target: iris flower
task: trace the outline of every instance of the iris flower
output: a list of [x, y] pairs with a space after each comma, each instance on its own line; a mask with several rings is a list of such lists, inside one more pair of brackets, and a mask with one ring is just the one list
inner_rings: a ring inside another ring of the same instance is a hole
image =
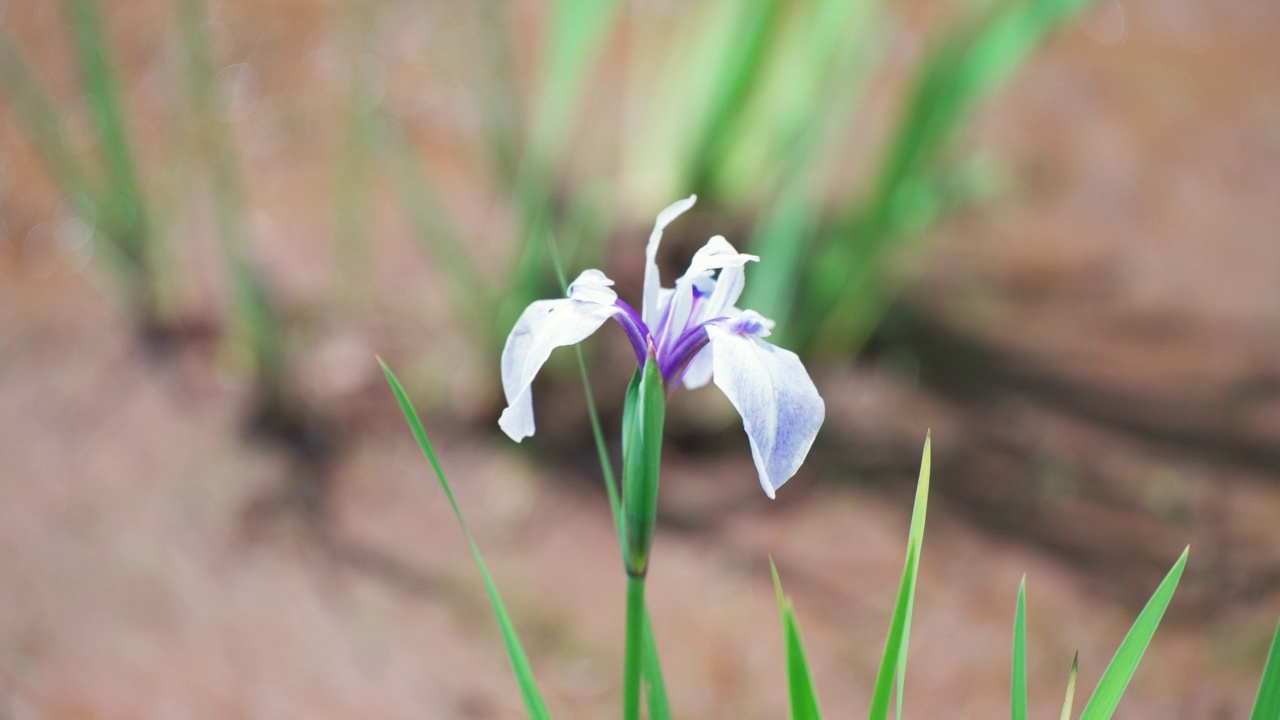
[[598, 269], [584, 270], [569, 287], [566, 298], [535, 301], [521, 314], [507, 340], [500, 363], [507, 406], [499, 420], [500, 427], [517, 443], [535, 431], [531, 386], [536, 375], [555, 348], [580, 343], [612, 318], [622, 326], [632, 344], [640, 369], [652, 353], [661, 370], [668, 396], [681, 384], [692, 390], [714, 381], [741, 415], [761, 484], [769, 498], [795, 474], [805, 458], [824, 419], [825, 405], [797, 355], [765, 341], [775, 323], [755, 312], [734, 306], [743, 291], [745, 263], [759, 261], [758, 257], [737, 252], [723, 236], [714, 236], [693, 257], [688, 269], [671, 288], [662, 288], [655, 259], [665, 227], [695, 204], [696, 195], [670, 205], [659, 214], [647, 245], [642, 308], [638, 311], [617, 297], [610, 279]]

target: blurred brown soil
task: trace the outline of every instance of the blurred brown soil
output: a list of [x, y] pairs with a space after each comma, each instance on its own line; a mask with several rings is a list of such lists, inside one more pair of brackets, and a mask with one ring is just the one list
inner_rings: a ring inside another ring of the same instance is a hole
[[[934, 488], [915, 613], [905, 715], [988, 719], [1006, 714], [1012, 618], [1019, 579], [1027, 574], [1032, 715], [1055, 718], [1072, 653], [1080, 651], [1082, 694], [1091, 689], [1139, 606], [1186, 543], [1193, 545], [1185, 580], [1117, 718], [1244, 717], [1280, 606], [1280, 96], [1277, 7], [1260, 2], [1103, 2], [1053, 43], [984, 111], [972, 143], [1005, 178], [994, 199], [951, 218], [902, 264], [907, 293], [859, 363], [819, 374], [830, 416], [813, 458], [774, 503], [763, 498], [735, 419], [715, 391], [676, 396], [649, 599], [678, 717], [777, 718], [786, 713], [781, 637], [767, 563], [773, 557], [794, 600], [828, 715], [859, 713], [866, 707], [901, 567], [915, 469], [926, 428], [935, 439]], [[258, 68], [250, 119], [239, 125], [261, 254], [309, 351], [300, 370], [310, 399], [336, 429], [333, 462], [315, 466], [244, 434], [250, 392], [217, 342], [189, 343], [162, 359], [144, 353], [109, 295], [109, 278], [76, 273], [26, 240], [58, 204], [6, 106], [0, 114], [4, 155], [0, 272], [0, 718], [235, 717], [518, 718], [521, 706], [482, 587], [456, 523], [382, 385], [371, 356], [384, 355], [432, 411], [428, 425], [461, 503], [525, 641], [556, 718], [613, 717], [619, 696], [622, 584], [615, 539], [574, 393], [539, 408], [543, 432], [519, 448], [491, 430], [495, 376], [451, 318], [437, 270], [420, 257], [384, 201], [376, 203], [370, 298], [330, 313], [329, 216], [316, 213], [326, 171], [335, 129], [306, 119], [335, 105], [333, 79], [310, 74], [333, 50], [328, 14], [299, 3], [237, 5], [227, 23], [257, 19], [259, 45], [247, 33], [223, 52]], [[138, 77], [161, 75], [165, 16], [142, 2], [116, 16]], [[55, 12], [10, 3], [7, 22], [25, 42], [61, 36]], [[219, 302], [207, 251], [179, 296], [202, 318]], [[421, 100], [413, 121], [434, 138], [461, 130], [465, 108]], [[39, 56], [60, 93], [73, 97], [67, 49], [52, 39]], [[164, 127], [165, 103], [143, 83], [132, 91], [144, 131]], [[483, 191], [451, 190], [462, 212], [493, 235]], [[421, 80], [420, 100], [458, 89], [450, 72]], [[285, 104], [275, 92], [288, 84], [318, 107]], [[209, 245], [208, 227], [189, 228], [197, 248]], [[598, 394], [619, 393], [615, 378], [599, 378]], [[465, 162], [447, 168], [467, 188]], [[395, 4], [396, 21], [419, 17]], [[431, 51], [449, 57], [449, 37]]]

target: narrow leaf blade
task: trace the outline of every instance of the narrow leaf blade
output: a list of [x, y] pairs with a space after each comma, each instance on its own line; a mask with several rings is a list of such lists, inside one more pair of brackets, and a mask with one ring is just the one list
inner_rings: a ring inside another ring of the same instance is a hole
[[889, 704], [894, 690], [894, 671], [902, 644], [903, 629], [908, 606], [914, 589], [910, 569], [917, 552], [914, 543], [908, 543], [907, 566], [904, 570], [886, 643], [874, 690], [869, 716], [870, 720], [883, 720], [887, 717]]
[[770, 564], [784, 630], [791, 715], [792, 720], [821, 720], [822, 716], [814, 682], [810, 670], [797, 621], [789, 600], [784, 596], [776, 567], [771, 559]]
[[1026, 579], [1024, 574], [1020, 585], [1015, 616], [1014, 641], [1012, 661], [1011, 696], [1011, 720], [1027, 720], [1027, 684], [1026, 661], [1026, 616], [1025, 601]]
[[1275, 720], [1280, 717], [1280, 624], [1278, 624], [1270, 646], [1254, 707], [1251, 716], [1251, 720]]
[[1153, 594], [1139, 615], [1104, 672], [1094, 692], [1081, 714], [1081, 720], [1108, 720], [1114, 712], [1154, 634], [1166, 610], [1184, 570], [1189, 551], [1189, 546], [1182, 554]]
[[379, 358], [380, 365], [419, 446], [432, 467], [465, 535], [483, 579], [503, 636], [513, 670], [517, 678], [527, 711], [533, 720], [549, 720], [550, 716], [534, 678], [525, 652], [480, 552], [467, 526], [444, 473], [417, 413], [399, 381], [385, 363]]
[[1078, 651], [1073, 658], [1063, 706], [1060, 716], [1060, 720], [1070, 720], [1074, 697], [1078, 673]]
[[909, 639], [914, 602], [914, 592], [919, 562], [919, 550], [922, 546], [931, 473], [931, 433], [927, 433], [923, 451], [918, 480], [917, 489], [909, 531], [909, 542], [918, 550], [909, 567], [912, 591], [908, 599], [903, 625], [901, 648], [898, 654], [895, 672], [897, 680], [895, 706], [897, 719], [901, 720]]

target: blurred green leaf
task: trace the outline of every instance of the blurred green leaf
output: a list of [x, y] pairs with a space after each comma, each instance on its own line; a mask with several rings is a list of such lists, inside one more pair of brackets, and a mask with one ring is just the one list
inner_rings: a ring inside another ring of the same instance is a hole
[[472, 551], [474, 559], [480, 571], [501, 630], [511, 664], [518, 681], [525, 705], [530, 717], [536, 720], [544, 720], [550, 717], [517, 634], [476, 543], [468, 528], [445, 475], [416, 411], [400, 383], [384, 362], [379, 358], [380, 365], [417, 442], [436, 475]]
[[[773, 318], [790, 318], [800, 297], [797, 290], [823, 221], [818, 173], [838, 137], [850, 123], [865, 88], [879, 43], [873, 34], [875, 9], [879, 4], [822, 0], [798, 5], [805, 14], [794, 23], [797, 29], [785, 38], [771, 76], [756, 95], [757, 103], [775, 116], [774, 120], [745, 118], [742, 138], [726, 163], [725, 176], [751, 182], [761, 177], [773, 177], [766, 187], [763, 209], [747, 246], [765, 261], [753, 271], [743, 304]], [[781, 345], [791, 344], [790, 323], [784, 323], [776, 334]]]
[[1275, 720], [1280, 719], [1280, 624], [1278, 624], [1272, 639], [1269, 651], [1264, 666], [1263, 672], [1250, 720]]
[[90, 179], [87, 170], [64, 143], [60, 130], [63, 125], [59, 112], [46, 91], [40, 79], [26, 62], [12, 37], [0, 28], [0, 86], [8, 97], [10, 107], [16, 112], [23, 127], [34, 143], [37, 151], [52, 173], [56, 182], [65, 193], [81, 193], [97, 202], [100, 190]]
[[155, 267], [155, 241], [146, 217], [141, 189], [137, 180], [134, 157], [125, 131], [126, 121], [117, 96], [117, 84], [109, 62], [105, 30], [91, 0], [63, 0], [73, 41], [78, 52], [82, 82], [89, 105], [90, 116], [106, 161], [106, 177], [100, 176], [91, 159], [82, 159], [69, 149], [62, 135], [63, 120], [39, 76], [27, 64], [13, 38], [0, 29], [0, 84], [42, 160], [48, 167], [60, 189], [82, 219], [88, 217], [97, 236], [105, 242], [98, 246], [107, 265], [118, 275], [120, 289], [143, 328], [152, 329], [160, 322], [161, 308]]
[[375, 165], [373, 159], [374, 112], [380, 101], [370, 79], [380, 61], [373, 52], [373, 32], [377, 17], [377, 3], [353, 3], [342, 6], [342, 17], [352, 56], [345, 112], [345, 126], [338, 156], [333, 199], [335, 260], [334, 267], [339, 297], [349, 300], [354, 299], [361, 290], [370, 286], [369, 271], [372, 247], [368, 240], [367, 228], [372, 204]]
[[822, 716], [814, 683], [812, 679], [800, 632], [791, 603], [784, 595], [776, 566], [770, 558], [770, 565], [776, 594], [784, 630], [791, 715], [792, 720], [821, 720]]
[[720, 4], [720, 21], [733, 25], [732, 42], [714, 46], [720, 52], [715, 56], [699, 58], [699, 62], [711, 64], [714, 73], [704, 116], [693, 121], [700, 127], [695, 136], [686, 185], [696, 191], [712, 193], [716, 169], [722, 165], [736, 136], [737, 125], [752, 89], [758, 81], [772, 42], [782, 24], [779, 19], [783, 5], [781, 0], [758, 0], [744, 3], [734, 2]]
[[447, 204], [438, 192], [430, 170], [424, 163], [400, 123], [384, 111], [376, 111], [370, 116], [368, 129], [370, 141], [380, 156], [393, 192], [409, 223], [413, 237], [428, 258], [442, 266], [441, 279], [448, 287], [456, 309], [484, 333], [483, 337], [489, 344], [500, 348], [510, 326], [501, 327], [494, 319], [496, 302], [481, 270], [480, 259], [470, 249], [446, 208]]
[[559, 156], [572, 130], [586, 80], [596, 65], [596, 59], [612, 28], [620, 0], [556, 0], [544, 35], [542, 84], [532, 123], [529, 151], [538, 165]]
[[134, 156], [126, 130], [126, 120], [119, 98], [118, 83], [109, 58], [106, 31], [93, 0], [62, 0], [79, 58], [82, 79], [99, 133], [110, 179], [109, 188], [113, 201], [104, 211], [112, 213], [116, 219], [109, 224], [116, 228], [116, 238], [134, 261], [144, 268], [149, 265], [147, 244], [150, 239], [141, 191], [136, 172]]
[[952, 30], [932, 47], [919, 70], [907, 102], [894, 128], [867, 202], [849, 209], [824, 240], [824, 250], [814, 254], [809, 268], [812, 281], [805, 285], [804, 313], [798, 315], [797, 333], [806, 345], [822, 344], [856, 349], [882, 315], [887, 300], [884, 273], [890, 249], [930, 224], [951, 202], [939, 173], [940, 163], [979, 100], [1021, 64], [1044, 36], [1089, 4], [1090, 0], [1016, 0], [981, 5], [954, 25]]
[[1189, 551], [1188, 546], [1155, 591], [1127, 634], [1102, 676], [1093, 694], [1081, 713], [1081, 720], [1108, 720], [1114, 712], [1154, 634], [1175, 591], [1184, 569]]
[[205, 0], [178, 0], [175, 9], [186, 65], [184, 75], [188, 100], [193, 112], [200, 155], [207, 169], [219, 244], [231, 292], [230, 314], [234, 321], [233, 333], [246, 345], [253, 364], [260, 406], [269, 413], [286, 413], [289, 366], [282, 323], [269, 285], [249, 256], [249, 233], [239, 166], [233, 141], [225, 124], [217, 121], [226, 114], [216, 83], [217, 66], [209, 30], [211, 25]]

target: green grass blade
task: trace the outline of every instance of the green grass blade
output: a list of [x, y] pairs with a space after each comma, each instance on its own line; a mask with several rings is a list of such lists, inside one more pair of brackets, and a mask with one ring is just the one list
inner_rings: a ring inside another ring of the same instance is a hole
[[1073, 658], [1073, 661], [1070, 669], [1069, 676], [1063, 707], [1060, 716], [1060, 720], [1070, 720], [1078, 674], [1078, 651]]
[[878, 672], [869, 717], [873, 720], [884, 720], [887, 716], [889, 704], [896, 691], [898, 714], [901, 710], [911, 618], [919, 564], [918, 558], [923, 539], [931, 471], [931, 436], [926, 436], [908, 540], [908, 550], [894, 612], [885, 646], [881, 665]]
[[1251, 720], [1275, 720], [1280, 719], [1280, 624], [1278, 624], [1267, 656], [1260, 685], [1251, 716]]
[[1025, 602], [1026, 580], [1025, 574], [1020, 584], [1015, 617], [1014, 640], [1012, 662], [1011, 695], [1011, 720], [1027, 720], [1027, 683], [1026, 660], [1026, 613]]
[[792, 720], [820, 720], [822, 716], [816, 690], [802, 642], [800, 630], [791, 603], [784, 595], [776, 566], [770, 558], [770, 566], [784, 631], [791, 716]]
[[894, 689], [895, 666], [902, 647], [902, 635], [904, 622], [914, 589], [909, 572], [909, 567], [914, 561], [917, 550], [913, 543], [908, 543], [907, 567], [904, 571], [880, 667], [878, 672], [869, 715], [870, 720], [885, 720]]
[[395, 375], [379, 357], [380, 365], [417, 442], [436, 475], [471, 549], [476, 563], [480, 570], [500, 628], [513, 670], [517, 678], [529, 717], [537, 720], [544, 720], [550, 717], [534, 678], [528, 660], [512, 623], [480, 552], [468, 528], [442, 468], [415, 409]]
[[931, 474], [931, 433], [927, 433], [923, 451], [915, 501], [909, 531], [909, 542], [918, 550], [909, 565], [912, 590], [908, 601], [903, 624], [901, 643], [896, 665], [896, 717], [901, 720], [909, 639], [914, 602], [914, 591], [919, 562], [919, 551], [922, 547]]
[[1122, 642], [1115, 655], [1105, 670], [1093, 694], [1082, 711], [1081, 720], [1108, 720], [1114, 712], [1154, 634], [1166, 610], [1184, 570], [1189, 551], [1188, 546], [1157, 588]]

